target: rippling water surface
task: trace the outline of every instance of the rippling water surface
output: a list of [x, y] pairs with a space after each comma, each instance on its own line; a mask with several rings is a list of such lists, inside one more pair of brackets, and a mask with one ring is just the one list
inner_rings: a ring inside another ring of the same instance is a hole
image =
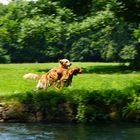
[[49, 124], [43, 123], [45, 124], [39, 123], [0, 123], [0, 140], [140, 140], [140, 124], [136, 123], [114, 124], [103, 124], [105, 125], [97, 124], [88, 125], [78, 124]]

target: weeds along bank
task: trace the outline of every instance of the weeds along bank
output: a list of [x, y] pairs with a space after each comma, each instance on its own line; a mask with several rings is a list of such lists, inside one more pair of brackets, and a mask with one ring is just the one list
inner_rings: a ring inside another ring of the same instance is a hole
[[42, 121], [49, 122], [97, 122], [104, 121], [102, 122], [111, 121], [140, 121], [140, 100], [139, 93], [140, 89], [134, 85], [133, 87], [129, 87], [121, 91], [119, 90], [106, 90], [102, 91], [96, 90], [91, 91], [81, 90], [64, 90], [60, 92], [49, 91], [48, 93], [44, 92], [27, 92], [23, 94], [17, 94], [9, 96], [9, 100], [11, 98], [14, 100], [9, 102], [5, 101], [4, 97], [0, 97], [4, 100], [0, 105], [0, 120], [4, 122], [10, 121], [17, 122], [38, 122]]
[[83, 68], [84, 72], [73, 78], [73, 81], [71, 86], [60, 91], [56, 91], [50, 88], [47, 92], [40, 91], [38, 92], [34, 91], [37, 81], [29, 81], [22, 79], [23, 74], [31, 72], [42, 74], [51, 68], [58, 65], [54, 63], [49, 63], [47, 64], [12, 64], [0, 65], [0, 121], [27, 122], [35, 122], [39, 121], [54, 122], [80, 122], [119, 121], [139, 121], [140, 117], [140, 75], [139, 71], [134, 71], [127, 68], [121, 67], [116, 63], [73, 63], [73, 66], [78, 66]]

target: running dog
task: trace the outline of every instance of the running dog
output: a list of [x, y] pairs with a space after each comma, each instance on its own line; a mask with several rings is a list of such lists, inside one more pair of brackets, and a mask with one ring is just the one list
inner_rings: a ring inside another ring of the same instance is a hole
[[68, 72], [68, 67], [69, 67], [73, 64], [67, 59], [60, 59], [59, 62], [59, 64], [57, 68], [53, 68], [46, 73], [47, 74], [39, 75], [32, 73], [25, 74], [23, 77], [25, 79], [30, 79], [39, 80], [37, 86], [36, 85], [37, 89], [47, 89], [48, 87], [48, 86], [52, 85], [56, 88], [58, 88], [57, 85], [57, 81], [60, 81], [60, 85], [62, 88], [63, 82], [63, 81], [65, 78], [65, 76]]
[[66, 78], [62, 81], [64, 82], [63, 85], [66, 86], [66, 87], [71, 85], [74, 74], [75, 75], [82, 73], [83, 71], [81, 68], [77, 67], [72, 67], [74, 68], [70, 69], [65, 77]]
[[56, 71], [54, 70], [49, 71], [49, 72], [41, 76], [37, 85], [37, 89], [46, 89], [50, 86], [52, 85], [57, 89], [59, 89], [65, 87], [70, 86], [72, 82], [73, 76], [78, 74], [81, 73], [82, 73], [82, 69], [78, 67], [73, 67], [72, 69], [68, 70], [67, 69], [63, 71], [63, 76], [58, 73], [56, 69]]

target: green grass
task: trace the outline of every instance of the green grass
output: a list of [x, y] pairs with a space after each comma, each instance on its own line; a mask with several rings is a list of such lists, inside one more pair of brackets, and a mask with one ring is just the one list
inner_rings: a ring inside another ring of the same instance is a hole
[[[61, 113], [60, 118], [63, 116], [65, 111], [62, 110], [61, 105], [64, 106], [64, 103], [71, 106], [73, 111], [71, 112], [75, 112], [75, 119], [79, 121], [91, 121], [110, 118], [113, 114], [118, 114], [114, 117], [125, 119], [131, 117], [136, 121], [140, 113], [140, 99], [139, 95], [140, 91], [140, 71], [136, 71], [132, 70], [127, 66], [121, 66], [117, 63], [75, 63], [70, 67], [78, 66], [83, 68], [83, 73], [73, 77], [73, 81], [71, 86], [64, 88], [63, 90], [57, 91], [51, 86], [46, 92], [42, 91], [36, 92], [35, 89], [37, 81], [31, 80], [25, 80], [22, 78], [24, 74], [29, 73], [35, 73], [42, 74], [46, 72], [53, 67], [57, 67], [58, 63], [46, 63], [42, 64], [38, 63], [30, 64], [0, 64], [0, 100], [3, 101], [12, 102], [19, 101], [34, 108], [36, 108], [45, 114], [54, 114], [54, 117]], [[130, 115], [134, 113], [134, 117]]]
[[[91, 90], [95, 90], [114, 89], [121, 90], [128, 87], [133, 83], [137, 83], [138, 84], [140, 80], [140, 72], [138, 71], [133, 71], [126, 68], [124, 68], [120, 69], [120, 65], [117, 63], [73, 63], [73, 66], [70, 67], [77, 66], [81, 67], [85, 70], [84, 71], [83, 73], [76, 76], [74, 76], [73, 80], [72, 85], [67, 88], [67, 89], [71, 90], [82, 89], [90, 91]], [[57, 66], [57, 63], [46, 63], [42, 64], [37, 63], [33, 64], [0, 64], [0, 95], [8, 95], [16, 93], [20, 93], [33, 90], [35, 89], [37, 82], [38, 81], [30, 80], [24, 80], [22, 77], [24, 74], [32, 72], [33, 73], [43, 74], [51, 68]], [[50, 88], [49, 88], [49, 89], [53, 90]]]
[[17, 93], [25, 92], [34, 89], [37, 82], [35, 81], [30, 80], [25, 80], [22, 78], [24, 74], [32, 72], [33, 73], [38, 73], [42, 74], [46, 71], [52, 67], [53, 67], [57, 64], [53, 63], [54, 64], [48, 63], [50, 64], [0, 64], [0, 94], [3, 95], [3, 94], [6, 95]]

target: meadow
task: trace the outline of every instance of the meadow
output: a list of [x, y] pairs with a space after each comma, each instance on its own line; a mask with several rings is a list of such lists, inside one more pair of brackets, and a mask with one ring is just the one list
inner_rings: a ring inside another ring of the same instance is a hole
[[[74, 66], [82, 67], [84, 71], [83, 72], [83, 73], [76, 76], [74, 76], [72, 85], [67, 89], [72, 89], [76, 90], [77, 89], [92, 90], [96, 90], [115, 89], [120, 90], [129, 87], [134, 83], [139, 83], [140, 79], [140, 72], [138, 71], [131, 70], [126, 67], [121, 67], [119, 63], [86, 63], [82, 62], [84, 63], [73, 63], [73, 66], [70, 67], [72, 68]], [[44, 64], [39, 63], [35, 63], [33, 64], [0, 64], [0, 95], [4, 95], [6, 96], [10, 94], [26, 92], [27, 91], [34, 90], [36, 86], [37, 81], [31, 80], [25, 80], [22, 78], [24, 74], [29, 73], [45, 74], [50, 68], [57, 67], [58, 63], [42, 63]], [[52, 88], [48, 88], [51, 89], [52, 91]]]
[[[73, 81], [71, 86], [65, 88], [57, 92], [53, 87], [49, 87], [47, 91], [35, 91], [35, 86], [36, 88], [37, 81], [31, 80], [26, 80], [22, 78], [24, 74], [29, 73], [33, 73], [42, 74], [47, 72], [50, 68], [57, 67], [58, 63], [51, 63], [17, 64], [0, 64], [0, 100], [6, 102], [10, 102], [19, 101], [26, 104], [30, 104], [29, 103], [44, 109], [43, 111], [47, 112], [47, 106], [54, 106], [55, 109], [51, 111], [52, 115], [57, 110], [58, 104], [65, 102], [76, 105], [75, 112], [75, 118], [79, 121], [93, 121], [103, 119], [129, 119], [137, 121], [139, 120], [140, 110], [140, 99], [139, 95], [140, 89], [140, 71], [135, 71], [131, 69], [127, 65], [121, 65], [118, 63], [110, 63], [74, 62], [71, 67], [76, 66], [83, 68], [83, 73], [73, 77]], [[53, 98], [53, 102], [49, 101]]]

